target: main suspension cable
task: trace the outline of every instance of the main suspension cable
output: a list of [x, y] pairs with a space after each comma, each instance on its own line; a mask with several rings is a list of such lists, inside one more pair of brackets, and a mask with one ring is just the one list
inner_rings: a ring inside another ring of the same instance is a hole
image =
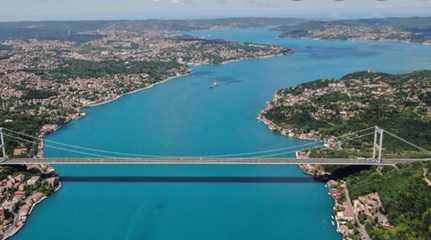
[[[41, 137], [32, 136], [27, 134], [11, 130], [5, 128], [7, 131], [27, 137], [34, 139], [40, 140], [40, 141], [44, 140], [46, 143], [50, 143], [72, 148], [89, 151], [91, 152], [111, 154], [121, 156], [139, 157], [158, 158], [162, 157], [167, 158], [173, 158], [177, 156], [152, 155], [144, 154], [138, 154], [121, 152], [111, 151], [100, 149], [81, 146], [78, 145], [68, 144], [56, 141], [41, 138]], [[227, 154], [209, 155], [201, 156], [204, 157], [237, 157], [255, 155], [267, 153], [284, 151], [293, 149], [307, 146], [316, 144], [316, 142], [311, 142], [303, 144], [286, 147], [275, 149], [264, 150], [251, 152], [247, 152]]]

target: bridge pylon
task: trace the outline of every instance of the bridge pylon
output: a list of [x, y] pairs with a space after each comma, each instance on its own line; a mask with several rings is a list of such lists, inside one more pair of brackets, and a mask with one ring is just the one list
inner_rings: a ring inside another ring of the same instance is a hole
[[382, 161], [383, 141], [384, 129], [381, 128], [377, 126], [375, 126], [374, 131], [374, 137], [373, 150], [373, 154], [372, 158], [378, 162], [381, 163]]
[[5, 161], [8, 159], [6, 153], [6, 146], [3, 133], [3, 128], [0, 128], [0, 146], [2, 154], [2, 157], [0, 158], [0, 162]]

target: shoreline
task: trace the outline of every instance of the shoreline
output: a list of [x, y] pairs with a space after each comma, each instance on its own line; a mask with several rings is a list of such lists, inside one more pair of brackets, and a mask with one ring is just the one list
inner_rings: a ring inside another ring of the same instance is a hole
[[[16, 228], [14, 229], [9, 233], [4, 236], [0, 240], [5, 240], [9, 239], [15, 235], [24, 228], [28, 219], [33, 211], [37, 206], [39, 204], [45, 200], [49, 198], [49, 196], [44, 196], [32, 204], [27, 214], [26, 213], [27, 218], [24, 223], [18, 226], [15, 225]], [[59, 185], [57, 186], [52, 194], [54, 194], [60, 190], [62, 186], [61, 180], [60, 182], [59, 180]]]
[[[332, 181], [339, 183], [339, 181], [329, 179], [330, 174], [324, 171], [317, 166], [310, 165], [306, 164], [300, 164], [296, 166], [303, 172], [303, 173], [312, 177], [315, 181], [323, 183], [327, 191], [327, 194], [331, 197], [333, 202], [332, 208], [332, 212], [330, 216], [332, 225], [334, 226], [337, 232], [343, 238], [341, 239], [346, 239], [340, 227], [342, 226], [341, 222], [337, 219], [337, 209], [339, 206], [337, 199], [332, 193], [336, 190], [331, 182]], [[271, 108], [271, 102], [268, 102], [264, 110], [263, 110], [257, 115], [257, 120], [263, 123], [269, 130], [273, 132], [287, 137], [292, 138], [303, 140], [312, 140], [316, 141], [322, 139], [315, 137], [310, 139], [304, 138], [299, 135], [295, 133], [293, 129], [285, 129], [277, 125], [270, 120], [265, 117], [264, 113]]]
[[[44, 141], [47, 136], [61, 129], [66, 125], [74, 120], [78, 120], [88, 115], [81, 109], [96, 107], [115, 102], [116, 101], [125, 96], [147, 90], [156, 86], [157, 85], [165, 83], [176, 78], [186, 76], [191, 74], [191, 70], [189, 73], [179, 75], [166, 78], [166, 79], [156, 82], [145, 87], [136, 89], [126, 93], [115, 96], [114, 98], [98, 102], [89, 103], [82, 106], [78, 108], [78, 113], [73, 114], [69, 115], [69, 118], [61, 125], [54, 124], [50, 124], [42, 126], [41, 131], [39, 137], [40, 142], [38, 146], [38, 151], [36, 155], [39, 159], [44, 157]], [[43, 128], [47, 126], [51, 126], [49, 129], [44, 131]]]
[[147, 86], [130, 91], [116, 96], [114, 98], [106, 100], [99, 102], [95, 102], [87, 104], [81, 107], [80, 107], [79, 111], [81, 111], [82, 108], [88, 108], [100, 106], [114, 102], [125, 96], [144, 91], [152, 88], [157, 86], [158, 85], [165, 83], [176, 78], [182, 77], [191, 74], [191, 70], [190, 73], [182, 74], [180, 74], [176, 76], [172, 76], [157, 82], [151, 84]]
[[[364, 225], [360, 223], [358, 212], [355, 201], [360, 201], [356, 199], [352, 201], [346, 181], [327, 171], [319, 165], [299, 164], [298, 166], [304, 174], [311, 176], [316, 181], [324, 184], [328, 194], [332, 200], [331, 222], [337, 232], [343, 240], [349, 240], [353, 236], [360, 236], [361, 239], [370, 239], [369, 234]], [[302, 139], [300, 135], [296, 134], [294, 129], [284, 129], [283, 127], [279, 126], [264, 116], [265, 112], [272, 108], [272, 102], [268, 101], [265, 109], [258, 114], [257, 119], [267, 126], [267, 128], [274, 132], [291, 138]], [[323, 139], [317, 132], [317, 135], [320, 141], [326, 142], [327, 139]], [[360, 197], [365, 198], [370, 196], [371, 194]], [[427, 173], [424, 170], [424, 179]], [[287, 132], [292, 134], [282, 134]], [[325, 147], [330, 147], [326, 145]]]
[[256, 118], [256, 119], [264, 124], [270, 130], [275, 133], [277, 133], [283, 136], [294, 138], [301, 140], [314, 141], [320, 141], [322, 140], [319, 135], [316, 135], [316, 133], [302, 134], [298, 134], [294, 132], [294, 129], [289, 129], [281, 127], [265, 117], [264, 114], [269, 108], [270, 104], [268, 103], [266, 108], [260, 112]]
[[231, 60], [225, 61], [219, 64], [195, 63], [191, 63], [185, 64], [190, 67], [187, 72], [183, 74], [179, 73], [175, 76], [168, 77], [160, 81], [156, 82], [144, 87], [140, 88], [118, 95], [111, 99], [104, 100], [99, 102], [95, 101], [91, 103], [85, 104], [77, 109], [78, 113], [73, 114], [69, 115], [69, 119], [61, 125], [57, 125], [56, 127], [45, 132], [41, 131], [39, 138], [40, 142], [38, 146], [38, 151], [36, 155], [37, 156], [43, 159], [44, 153], [43, 149], [44, 145], [44, 140], [46, 136], [55, 132], [59, 130], [72, 121], [81, 119], [87, 115], [82, 109], [96, 107], [115, 102], [125, 96], [141, 92], [152, 88], [156, 86], [181, 77], [187, 76], [193, 73], [193, 67], [196, 67], [206, 65], [220, 65], [231, 64], [236, 63], [242, 61], [256, 59], [267, 59], [275, 57], [286, 56], [294, 53], [295, 51], [292, 49], [288, 49], [288, 51], [283, 53], [276, 54], [272, 54], [264, 56], [245, 58], [240, 58], [235, 60]]
[[[174, 76], [168, 77], [162, 80], [151, 84], [147, 86], [130, 91], [116, 96], [111, 99], [103, 100], [99, 102], [95, 101], [91, 103], [85, 104], [77, 109], [77, 113], [72, 114], [68, 115], [66, 120], [62, 125], [56, 124], [47, 124], [42, 126], [38, 137], [40, 141], [37, 147], [36, 157], [40, 158], [44, 158], [44, 144], [46, 136], [55, 132], [61, 129], [65, 126], [72, 121], [80, 119], [88, 115], [81, 109], [100, 106], [114, 102], [125, 96], [141, 92], [152, 88], [158, 85], [163, 84], [171, 80], [189, 75], [193, 73], [193, 67], [196, 67], [204, 65], [210, 65], [212, 64], [201, 63], [196, 64], [187, 64], [189, 67], [188, 71], [184, 73], [178, 73]], [[294, 49], [289, 49], [288, 51], [281, 53], [255, 57], [248, 57], [225, 61], [219, 64], [213, 64], [218, 65], [230, 64], [240, 62], [245, 60], [260, 59], [267, 59], [280, 56], [285, 56], [294, 53]], [[25, 222], [15, 229], [1, 240], [5, 240], [12, 237], [16, 234], [25, 226]], [[32, 212], [36, 206], [44, 200], [49, 198], [49, 196], [45, 196], [33, 204], [27, 214], [27, 217], [30, 217]], [[63, 185], [60, 177], [58, 187], [54, 190], [53, 194], [57, 193], [61, 189]]]
[[[55, 132], [61, 129], [66, 125], [72, 121], [81, 119], [87, 115], [85, 112], [81, 112], [83, 108], [100, 106], [111, 103], [119, 99], [124, 96], [130, 95], [136, 93], [152, 88], [158, 85], [180, 77], [186, 76], [192, 73], [192, 68], [190, 71], [184, 74], [179, 74], [175, 76], [172, 76], [160, 81], [156, 82], [145, 87], [133, 90], [117, 96], [111, 99], [95, 103], [86, 104], [78, 108], [78, 113], [73, 114], [69, 115], [67, 120], [62, 125], [54, 124], [49, 124], [43, 125], [41, 129], [38, 137], [40, 141], [37, 148], [36, 158], [44, 158], [44, 144], [46, 136]], [[5, 236], [1, 240], [5, 240], [9, 239], [18, 233], [26, 225], [24, 223]], [[27, 217], [30, 217], [35, 207], [40, 203], [49, 198], [49, 196], [44, 196], [36, 202], [32, 204], [31, 208], [27, 214]], [[63, 186], [60, 177], [59, 184], [54, 191], [53, 194], [57, 193]]]
[[408, 40], [385, 39], [378, 39], [374, 40], [370, 39], [350, 38], [345, 39], [339, 38], [319, 38], [307, 36], [301, 37], [297, 37], [281, 36], [281, 34], [276, 38], [281, 39], [290, 39], [301, 40], [322, 41], [336, 41], [349, 42], [370, 43], [392, 43], [409, 44], [423, 46], [431, 46], [431, 42], [420, 42]]

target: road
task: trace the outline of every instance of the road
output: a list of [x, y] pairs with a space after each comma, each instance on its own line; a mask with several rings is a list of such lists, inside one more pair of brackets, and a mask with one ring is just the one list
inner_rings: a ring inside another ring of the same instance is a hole
[[391, 165], [409, 163], [420, 161], [429, 160], [431, 159], [398, 159], [384, 160], [380, 163], [373, 159], [317, 159], [311, 158], [307, 159], [285, 158], [209, 158], [187, 157], [178, 157], [176, 158], [48, 158], [44, 159], [28, 158], [19, 158], [0, 161], [0, 165], [40, 164], [71, 165], [99, 165], [124, 165], [161, 165], [165, 164], [170, 165], [221, 165], [225, 164], [242, 165], [296, 165], [300, 164], [325, 165]]

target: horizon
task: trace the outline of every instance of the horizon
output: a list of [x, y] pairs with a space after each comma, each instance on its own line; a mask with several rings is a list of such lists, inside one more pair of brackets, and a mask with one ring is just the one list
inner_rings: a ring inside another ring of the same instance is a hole
[[125, 0], [120, 3], [114, 0], [80, 0], [72, 1], [56, 0], [15, 0], [4, 5], [0, 12], [0, 22], [45, 21], [80, 21], [89, 20], [98, 21], [105, 20], [109, 21], [116, 20], [145, 20], [152, 19], [171, 20], [194, 19], [207, 19], [241, 17], [265, 17], [315, 19], [347, 19], [401, 17], [422, 17], [430, 15], [431, 5], [431, 0], [413, 0], [408, 2], [401, 0], [364, 0], [360, 2], [356, 2], [329, 0], [269, 0], [265, 1], [253, 0], [219, 0], [208, 2], [199, 2], [195, 0]]
[[138, 21], [192, 21], [209, 20], [232, 19], [292, 19], [307, 20], [326, 21], [349, 20], [374, 19], [393, 19], [426, 18], [431, 18], [431, 14], [420, 16], [419, 15], [405, 16], [392, 16], [370, 17], [366, 17], [336, 18], [338, 19], [319, 17], [300, 17], [286, 16], [282, 17], [274, 16], [270, 16], [266, 17], [262, 16], [242, 16], [236, 17], [232, 16], [220, 17], [212, 17], [204, 18], [206, 17], [186, 18], [130, 18], [126, 18], [110, 19], [106, 18], [84, 19], [57, 19], [35, 20], [15, 20], [7, 21], [0, 20], [0, 23], [10, 23], [43, 22], [81, 22], [79, 21], [88, 22], [112, 22], [131, 21], [129, 22]]

